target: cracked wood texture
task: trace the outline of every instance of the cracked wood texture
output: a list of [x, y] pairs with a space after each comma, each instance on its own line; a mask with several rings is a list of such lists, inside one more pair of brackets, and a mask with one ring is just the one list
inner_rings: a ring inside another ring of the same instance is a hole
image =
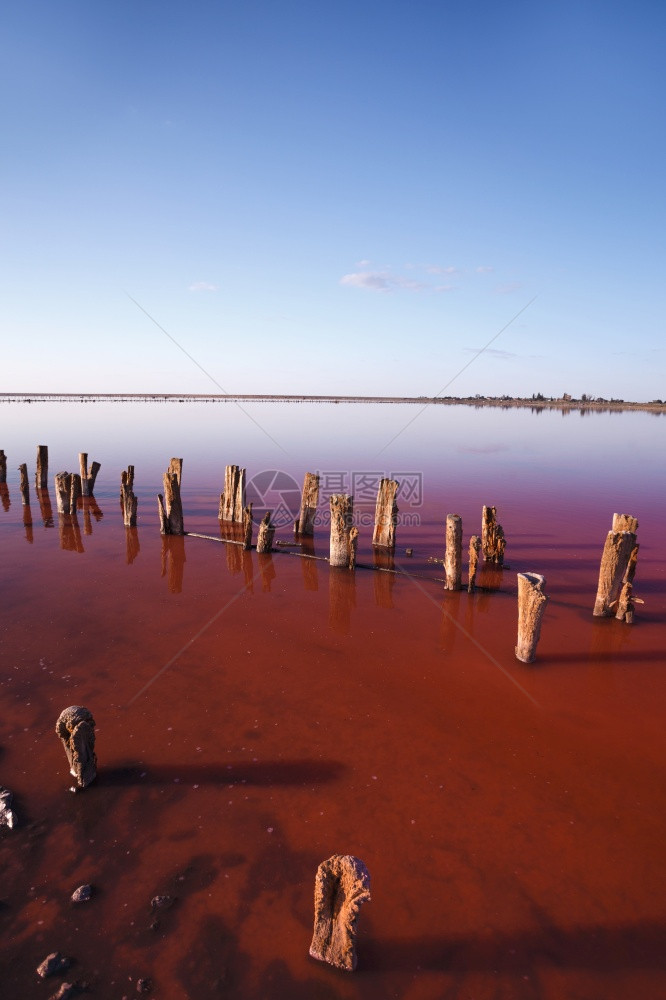
[[101, 467], [100, 463], [93, 461], [89, 471], [88, 466], [88, 453], [79, 453], [81, 485], [82, 496], [92, 496], [94, 492], [94, 488], [97, 475]]
[[224, 490], [221, 494], [218, 513], [218, 520], [230, 522], [243, 523], [243, 514], [245, 506], [245, 488], [246, 470], [236, 465], [227, 465], [225, 469]]
[[354, 856], [334, 855], [319, 866], [316, 875], [314, 897], [314, 930], [309, 952], [311, 956], [348, 972], [353, 971], [357, 966], [356, 943], [357, 925], [360, 907], [365, 902], [370, 901], [370, 876], [364, 863]]
[[163, 478], [164, 495], [158, 494], [158, 507], [160, 522], [160, 530], [162, 535], [184, 535], [184, 528], [182, 504], [180, 490], [183, 458], [172, 458], [168, 469]]
[[394, 480], [382, 478], [378, 489], [372, 544], [378, 547], [395, 548], [395, 540], [398, 508], [396, 500], [399, 483]]
[[609, 616], [615, 613], [614, 606], [620, 597], [623, 584], [628, 571], [632, 554], [636, 546], [636, 534], [631, 531], [611, 531], [607, 535], [601, 560], [597, 593], [593, 612], [594, 616]]
[[330, 566], [335, 567], [349, 567], [351, 557], [353, 556], [355, 562], [355, 544], [352, 554], [352, 546], [356, 540], [358, 532], [351, 538], [353, 510], [353, 496], [341, 494], [332, 494], [329, 499], [330, 507]]
[[304, 479], [299, 515], [294, 525], [294, 534], [306, 535], [310, 536], [314, 535], [314, 526], [319, 496], [320, 478], [318, 474], [306, 472]]
[[45, 489], [48, 485], [48, 447], [44, 445], [37, 445], [37, 451], [36, 462], [35, 485], [37, 489]]
[[496, 507], [483, 506], [482, 515], [482, 551], [484, 560], [500, 565], [503, 565], [506, 542], [502, 526], [496, 522]]
[[470, 536], [469, 549], [468, 587], [468, 593], [472, 593], [475, 591], [476, 577], [480, 551], [481, 547], [481, 538], [477, 535]]
[[532, 663], [536, 657], [536, 650], [539, 639], [543, 615], [548, 599], [544, 592], [546, 582], [544, 577], [535, 573], [518, 573], [518, 636], [514, 654], [521, 662]]
[[271, 523], [271, 511], [267, 511], [260, 523], [258, 534], [256, 549], [257, 553], [270, 553], [272, 549], [273, 538], [275, 533], [275, 529]]
[[444, 565], [445, 571], [445, 590], [460, 590], [462, 581], [462, 536], [463, 532], [462, 519], [458, 514], [448, 514], [446, 520], [446, 545]]

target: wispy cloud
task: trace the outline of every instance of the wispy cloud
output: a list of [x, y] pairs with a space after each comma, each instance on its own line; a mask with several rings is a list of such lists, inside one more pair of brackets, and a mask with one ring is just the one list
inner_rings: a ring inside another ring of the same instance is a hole
[[205, 281], [198, 281], [188, 285], [188, 290], [194, 292], [213, 292], [217, 291], [218, 285]]
[[412, 291], [421, 291], [428, 290], [428, 285], [388, 272], [368, 271], [361, 271], [343, 275], [339, 283], [346, 286], [355, 287], [377, 292], [389, 292], [395, 289], [400, 289]]
[[428, 265], [425, 269], [428, 274], [444, 276], [458, 275], [460, 272], [459, 268], [452, 266]]
[[[482, 353], [501, 360], [527, 359], [534, 360], [542, 360], [545, 356], [536, 354], [525, 355], [498, 349], [486, 348]], [[476, 347], [465, 347], [462, 351], [476, 355], [483, 349]]]
[[483, 266], [476, 266], [475, 272], [481, 274], [492, 273], [496, 269], [492, 266], [481, 265]]

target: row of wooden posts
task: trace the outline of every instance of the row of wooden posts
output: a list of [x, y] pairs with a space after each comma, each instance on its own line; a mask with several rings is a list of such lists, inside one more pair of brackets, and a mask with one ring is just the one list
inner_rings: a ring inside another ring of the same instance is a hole
[[[614, 616], [628, 623], [633, 622], [635, 603], [640, 601], [632, 594], [639, 547], [636, 540], [638, 521], [632, 515], [614, 514], [602, 556], [594, 616]], [[518, 638], [514, 655], [523, 662], [534, 662], [547, 597], [544, 591], [545, 577], [536, 573], [518, 573]], [[355, 569], [359, 529], [353, 524], [353, 495], [335, 494], [330, 497], [330, 538], [329, 563], [331, 567]], [[253, 523], [252, 504], [246, 504], [246, 469], [229, 464], [225, 467], [224, 488], [219, 498], [218, 519], [222, 522], [241, 525], [242, 540], [227, 540], [251, 549]], [[479, 559], [503, 566], [506, 542], [502, 526], [497, 522], [495, 506], [483, 506], [481, 535], [470, 536], [468, 557], [468, 592], [474, 592]], [[157, 497], [160, 528], [162, 535], [185, 535], [181, 490], [183, 458], [172, 458], [163, 477], [163, 492]], [[79, 453], [80, 474], [61, 472], [54, 477], [58, 512], [64, 515], [75, 513], [78, 496], [92, 496], [100, 464], [94, 461], [88, 470], [88, 453]], [[376, 548], [394, 551], [396, 543], [398, 481], [382, 477], [377, 494], [372, 544]], [[446, 516], [445, 590], [462, 590], [463, 538], [462, 519], [457, 513]], [[299, 513], [294, 523], [295, 536], [313, 536], [318, 505], [320, 480], [318, 474], [307, 472], [304, 479]], [[120, 499], [125, 527], [136, 527], [138, 500], [134, 492], [134, 465], [121, 473]], [[271, 512], [267, 511], [259, 526], [256, 549], [259, 554], [272, 552], [275, 529], [271, 522]], [[40, 444], [37, 449], [36, 482], [38, 489], [46, 488], [48, 473], [48, 447]], [[20, 465], [22, 502], [29, 505], [28, 466]], [[6, 482], [6, 455], [0, 450], [0, 483]]]

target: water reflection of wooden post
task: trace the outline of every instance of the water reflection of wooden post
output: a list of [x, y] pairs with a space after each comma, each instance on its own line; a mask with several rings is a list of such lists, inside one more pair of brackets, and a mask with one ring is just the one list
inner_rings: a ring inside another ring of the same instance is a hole
[[74, 551], [80, 553], [84, 553], [84, 548], [81, 537], [80, 527], [75, 513], [69, 514], [65, 514], [59, 513], [58, 518], [60, 548], [67, 551]]
[[299, 560], [301, 564], [304, 588], [307, 591], [318, 592], [318, 573], [317, 560], [309, 557], [315, 555], [315, 550], [314, 539], [311, 537], [305, 537], [301, 543], [301, 552], [304, 557]]
[[23, 507], [23, 521], [25, 532], [25, 536], [28, 543], [32, 544], [34, 540], [32, 515], [30, 506], [29, 504]]
[[250, 504], [243, 508], [243, 550], [250, 550], [252, 545], [252, 528], [253, 526], [252, 511], [253, 504]]
[[262, 590], [269, 593], [271, 589], [271, 582], [275, 579], [276, 575], [273, 558], [269, 551], [260, 552], [257, 546], [257, 560], [262, 582]]
[[52, 527], [54, 522], [53, 519], [53, 512], [48, 488], [37, 488], [37, 494], [40, 507], [40, 512], [44, 527]]
[[270, 553], [272, 550], [272, 546], [275, 530], [271, 523], [271, 511], [267, 511], [260, 523], [258, 534], [256, 549], [257, 553]]
[[184, 536], [180, 535], [163, 535], [161, 541], [161, 577], [167, 577], [169, 593], [178, 594], [182, 592], [184, 573], [184, 564], [186, 560]]
[[312, 957], [349, 972], [353, 971], [357, 964], [356, 946], [357, 924], [361, 905], [371, 899], [369, 873], [363, 862], [352, 856], [335, 855], [318, 866], [315, 883], [314, 898], [314, 930], [309, 952]]
[[230, 522], [243, 523], [243, 513], [245, 506], [245, 486], [246, 470], [236, 465], [227, 465], [225, 469], [224, 490], [220, 496], [218, 515], [219, 520]]
[[20, 492], [23, 506], [29, 506], [30, 502], [28, 477], [27, 468], [27, 464], [24, 463], [19, 466], [20, 480]]
[[100, 463], [93, 461], [89, 471], [88, 466], [88, 453], [80, 453], [79, 456], [81, 485], [82, 495], [89, 496], [93, 495], [96, 478], [101, 467]]
[[45, 489], [48, 485], [48, 447], [44, 445], [37, 445], [36, 467], [35, 482], [36, 489]]
[[460, 609], [462, 597], [460, 591], [454, 591], [442, 606], [442, 613], [440, 639], [442, 652], [447, 653], [451, 653], [455, 647], [460, 629], [458, 624], [460, 615]]
[[126, 528], [136, 527], [137, 517], [138, 500], [133, 491], [134, 475], [134, 466], [129, 465], [127, 470], [121, 473], [121, 480], [120, 499], [123, 512], [123, 522]]
[[337, 632], [348, 635], [351, 625], [351, 615], [356, 606], [356, 581], [354, 573], [345, 573], [342, 568], [333, 568], [328, 572], [329, 582], [329, 626]]
[[169, 467], [163, 478], [164, 495], [158, 493], [158, 507], [161, 534], [178, 536], [184, 534], [183, 514], [180, 490], [183, 460], [179, 458], [172, 458]]
[[54, 482], [56, 498], [57, 510], [59, 514], [69, 514], [71, 509], [70, 504], [70, 500], [72, 481], [72, 475], [66, 471], [56, 474]]
[[352, 541], [356, 541], [358, 533], [352, 538], [353, 497], [349, 495], [335, 494], [330, 496], [330, 567], [349, 567], [351, 559], [355, 559], [355, 546], [352, 553]]
[[138, 529], [135, 527], [125, 527], [126, 545], [126, 563], [129, 565], [133, 563], [140, 551], [140, 546], [138, 533]]
[[70, 706], [61, 713], [56, 723], [56, 732], [63, 744], [70, 768], [70, 774], [76, 779], [78, 788], [85, 788], [95, 779], [97, 760], [95, 752], [95, 721], [89, 710], [81, 706]]
[[395, 549], [395, 539], [398, 509], [396, 497], [399, 486], [398, 481], [382, 478], [379, 485], [376, 503], [375, 518], [372, 542], [373, 546], [385, 547], [391, 549]]
[[395, 565], [393, 550], [386, 550], [375, 548], [373, 552], [373, 564], [375, 568], [373, 579], [375, 603], [378, 607], [389, 609], [393, 607], [392, 593], [395, 582], [396, 575], [394, 571]]
[[503, 565], [506, 542], [502, 526], [496, 522], [496, 507], [483, 506], [482, 517], [482, 550], [484, 560], [500, 565]]
[[602, 555], [597, 593], [593, 612], [594, 616], [611, 616], [614, 612], [614, 606], [620, 597], [623, 584], [636, 543], [636, 534], [632, 531], [612, 531], [608, 532]]
[[514, 654], [521, 662], [532, 663], [536, 657], [536, 650], [539, 639], [543, 615], [548, 599], [544, 592], [545, 578], [541, 575], [534, 573], [518, 573], [518, 636]]
[[312, 536], [314, 532], [314, 526], [319, 496], [320, 478], [318, 474], [306, 472], [304, 479], [299, 516], [293, 525], [295, 534]]
[[448, 514], [446, 520], [446, 547], [444, 564], [445, 572], [445, 590], [453, 591], [461, 589], [462, 573], [462, 518], [457, 514]]
[[4, 450], [0, 450], [0, 484], [6, 484], [7, 464], [7, 459]]
[[6, 482], [0, 482], [0, 499], [4, 511], [9, 511], [11, 505], [11, 501], [8, 488]]
[[469, 559], [468, 582], [468, 592], [472, 594], [475, 590], [477, 569], [479, 558], [479, 554], [481, 547], [481, 538], [477, 535], [472, 535], [469, 544]]

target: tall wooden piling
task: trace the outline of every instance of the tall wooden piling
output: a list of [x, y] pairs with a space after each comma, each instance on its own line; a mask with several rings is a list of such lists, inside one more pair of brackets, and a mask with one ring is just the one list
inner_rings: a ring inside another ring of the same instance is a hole
[[314, 930], [309, 952], [312, 957], [349, 972], [353, 971], [357, 964], [356, 945], [357, 925], [361, 905], [371, 899], [369, 873], [364, 863], [354, 856], [344, 855], [335, 855], [319, 865], [316, 875], [314, 897]]
[[48, 447], [45, 445], [37, 445], [37, 451], [36, 462], [35, 485], [37, 489], [46, 489], [48, 486]]
[[252, 532], [253, 524], [252, 509], [253, 505], [249, 503], [243, 510], [243, 550], [250, 550], [252, 545]]
[[128, 469], [121, 472], [120, 498], [121, 506], [124, 502], [124, 490], [131, 492], [133, 491], [135, 470], [134, 465], [128, 465]]
[[445, 572], [445, 590], [453, 591], [461, 589], [462, 573], [462, 518], [457, 514], [448, 514], [446, 520], [446, 547], [444, 564]]
[[620, 597], [622, 587], [636, 543], [636, 534], [631, 531], [614, 531], [610, 530], [607, 536], [601, 560], [597, 594], [593, 612], [593, 616], [609, 616], [615, 613], [614, 606]]
[[545, 578], [537, 573], [518, 573], [518, 635], [515, 653], [518, 660], [527, 663], [533, 662], [536, 657], [536, 650], [539, 639], [543, 615], [548, 599], [544, 592]]
[[24, 463], [19, 466], [20, 478], [20, 490], [23, 506], [30, 506], [29, 486], [27, 468], [27, 464]]
[[120, 498], [123, 515], [123, 522], [126, 527], [136, 527], [137, 517], [138, 500], [133, 491], [134, 477], [134, 466], [130, 465], [127, 470], [122, 471], [121, 478]]
[[57, 510], [59, 514], [70, 514], [71, 508], [71, 502], [72, 474], [65, 471], [56, 474], [54, 479]]
[[180, 536], [184, 534], [183, 511], [180, 490], [182, 471], [182, 459], [176, 459], [172, 458], [168, 469], [163, 476], [163, 494], [158, 494], [158, 510], [160, 522], [160, 532], [164, 535], [173, 535]]
[[271, 512], [267, 511], [260, 523], [259, 528], [256, 549], [257, 553], [271, 553], [272, 547], [275, 530], [271, 523]]
[[218, 515], [219, 520], [230, 522], [243, 523], [243, 514], [245, 506], [245, 488], [246, 470], [236, 465], [227, 465], [225, 469], [224, 490], [220, 496]]
[[312, 536], [313, 534], [319, 496], [320, 478], [318, 474], [306, 472], [304, 479], [299, 516], [294, 524], [294, 533], [298, 535], [305, 535]]
[[[352, 554], [351, 549], [352, 541], [350, 534], [352, 529], [353, 507], [353, 496], [341, 494], [334, 494], [329, 497], [330, 509], [330, 566], [335, 567], [349, 567]], [[354, 544], [358, 533], [356, 531]], [[354, 561], [355, 559], [355, 544], [354, 546]]]
[[469, 544], [469, 557], [468, 580], [468, 593], [473, 593], [475, 590], [477, 570], [481, 545], [481, 538], [477, 535], [472, 535]]
[[[634, 616], [634, 602], [643, 603], [638, 598], [634, 598], [633, 593], [633, 581], [636, 571], [638, 554], [640, 546], [636, 544], [633, 549], [630, 556], [628, 565], [623, 578], [623, 582], [617, 604], [617, 608], [615, 617], [620, 621], [624, 621], [628, 624], [632, 624]], [[636, 527], [639, 525], [636, 520]]]
[[80, 453], [79, 458], [82, 496], [93, 496], [96, 478], [101, 467], [99, 462], [94, 461], [88, 470], [88, 453]]
[[393, 479], [381, 478], [376, 501], [375, 517], [372, 544], [378, 547], [395, 548], [395, 539], [398, 509], [396, 499], [399, 483]]
[[483, 506], [482, 515], [482, 532], [481, 536], [483, 559], [498, 565], [503, 565], [506, 542], [502, 526], [496, 522], [496, 507]]
[[4, 450], [0, 450], [0, 484], [6, 484], [7, 464], [7, 459]]
[[73, 473], [71, 477], [70, 500], [70, 513], [75, 515], [77, 508], [78, 499], [82, 496], [82, 480], [79, 474]]

